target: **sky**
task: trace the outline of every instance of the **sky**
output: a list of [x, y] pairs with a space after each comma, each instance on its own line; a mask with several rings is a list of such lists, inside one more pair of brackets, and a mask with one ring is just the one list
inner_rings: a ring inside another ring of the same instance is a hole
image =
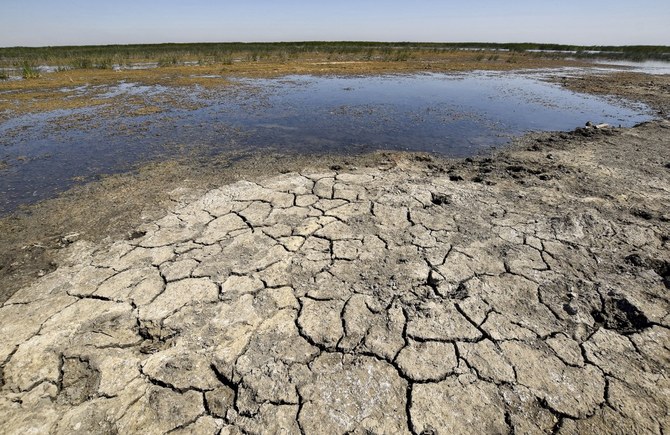
[[0, 0], [0, 47], [185, 42], [339, 41], [340, 40], [447, 42], [545, 42], [584, 45], [670, 45], [670, 0], [579, 0], [550, 1], [546, 0], [440, 0], [389, 0], [385, 1], [351, 0], [322, 1], [314, 0], [239, 0], [233, 1], [193, 0]]

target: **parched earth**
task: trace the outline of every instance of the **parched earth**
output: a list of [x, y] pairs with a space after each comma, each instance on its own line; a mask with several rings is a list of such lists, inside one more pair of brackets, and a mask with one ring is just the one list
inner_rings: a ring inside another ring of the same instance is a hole
[[572, 133], [529, 135], [520, 145], [496, 155], [446, 164], [429, 158], [399, 159], [393, 167], [294, 172], [254, 182], [242, 181], [198, 194], [185, 190], [173, 191], [174, 205], [163, 218], [139, 228], [125, 239], [91, 243], [71, 237], [54, 271], [15, 293], [0, 309], [1, 413], [3, 433], [418, 433], [427, 434], [538, 433], [668, 433], [670, 429], [670, 249], [670, 121], [658, 121], [630, 129], [581, 129]]

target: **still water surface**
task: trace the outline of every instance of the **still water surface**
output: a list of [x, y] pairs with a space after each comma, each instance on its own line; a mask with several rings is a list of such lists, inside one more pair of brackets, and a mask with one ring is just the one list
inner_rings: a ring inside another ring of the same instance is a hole
[[[506, 143], [514, 136], [537, 130], [571, 130], [588, 122], [627, 126], [651, 119], [650, 110], [645, 106], [574, 93], [539, 79], [535, 74], [478, 72], [458, 75], [436, 74], [395, 75], [368, 77], [333, 77], [291, 76], [274, 79], [245, 79], [228, 91], [211, 94], [126, 83], [111, 86], [98, 98], [155, 96], [172, 92], [182, 99], [191, 99], [194, 107], [180, 108], [166, 104], [160, 113], [137, 116], [121, 112], [112, 117], [98, 117], [94, 108], [55, 111], [12, 118], [0, 124], [0, 159], [7, 164], [0, 172], [0, 215], [20, 205], [51, 197], [76, 183], [104, 174], [125, 171], [140, 163], [190, 155], [205, 156], [222, 152], [355, 153], [377, 150], [427, 151], [455, 157], [469, 156]], [[64, 89], [64, 94], [87, 91], [79, 88]]]

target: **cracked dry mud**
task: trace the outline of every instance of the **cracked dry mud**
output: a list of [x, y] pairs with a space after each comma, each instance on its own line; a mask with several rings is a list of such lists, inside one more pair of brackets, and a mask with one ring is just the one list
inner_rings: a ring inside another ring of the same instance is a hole
[[392, 168], [290, 173], [256, 182], [241, 181], [197, 195], [187, 191], [174, 192], [175, 205], [162, 219], [138, 229], [126, 240], [94, 244], [79, 240], [63, 250], [58, 269], [15, 293], [0, 309], [0, 337], [2, 433], [420, 433], [425, 434], [480, 433], [669, 433], [670, 306], [669, 299], [670, 122], [661, 121], [627, 130], [529, 136], [527, 144], [490, 159], [479, 158], [444, 167], [424, 161], [400, 161]]

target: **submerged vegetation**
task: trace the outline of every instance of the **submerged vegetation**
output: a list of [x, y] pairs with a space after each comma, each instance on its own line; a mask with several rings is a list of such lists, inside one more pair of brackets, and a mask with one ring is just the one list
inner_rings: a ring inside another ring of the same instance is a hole
[[[234, 62], [285, 61], [312, 55], [331, 60], [383, 61], [404, 62], [416, 56], [453, 51], [482, 51], [481, 58], [491, 61], [498, 60], [499, 53], [527, 53], [541, 57], [563, 57], [567, 55], [579, 58], [597, 58], [640, 60], [670, 60], [670, 46], [584, 46], [526, 43], [421, 43], [399, 42], [392, 43], [378, 42], [280, 42], [276, 43], [223, 43], [153, 44], [92, 46], [18, 47], [0, 48], [0, 67], [22, 68], [26, 65], [50, 65], [68, 69], [107, 69], [126, 66], [141, 62], [152, 62], [160, 66], [172, 66], [186, 63], [205, 64], [230, 64]], [[38, 72], [33, 68], [30, 73]]]

